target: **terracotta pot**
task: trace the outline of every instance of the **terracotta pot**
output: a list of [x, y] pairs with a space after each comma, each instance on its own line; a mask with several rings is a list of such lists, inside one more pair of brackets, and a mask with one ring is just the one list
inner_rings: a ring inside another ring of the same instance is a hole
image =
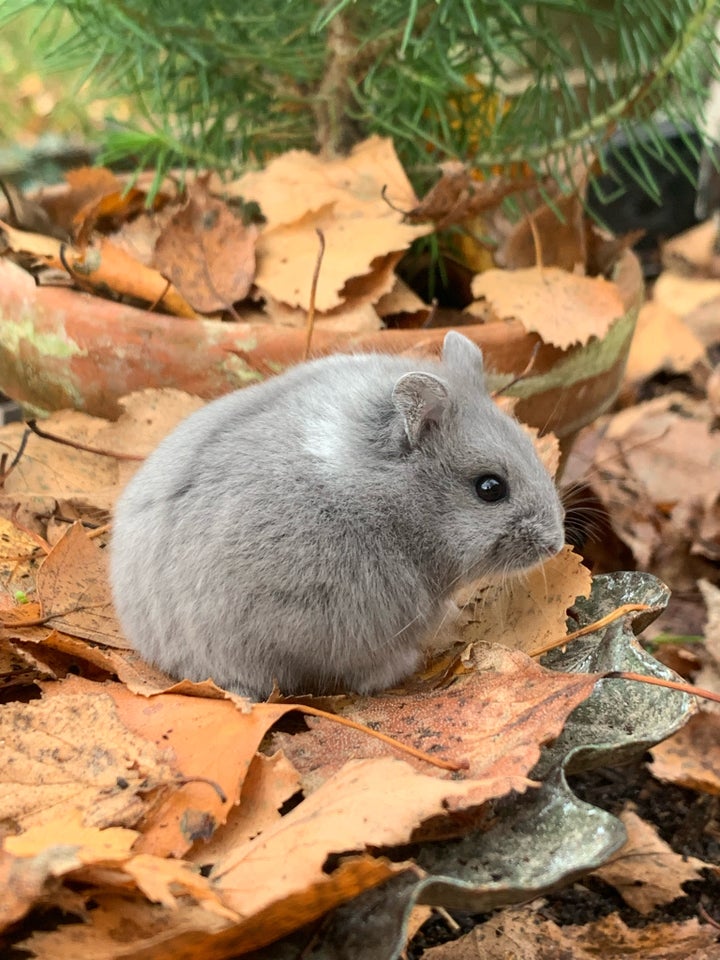
[[[175, 387], [209, 399], [264, 378], [268, 369], [278, 371], [303, 359], [305, 330], [262, 323], [238, 323], [168, 317], [59, 286], [36, 286], [31, 276], [13, 263], [0, 257], [0, 390], [36, 412], [73, 408], [113, 419], [119, 414], [118, 397], [146, 387]], [[636, 257], [626, 251], [614, 275], [627, 313], [614, 323], [606, 337], [566, 351], [542, 344], [531, 373], [508, 392], [521, 398], [518, 415], [534, 425], [568, 436], [609, 407], [618, 392], [643, 290], [642, 276]], [[431, 354], [439, 352], [446, 329], [387, 330], [360, 337], [317, 329], [313, 339], [313, 355], [346, 350]], [[516, 375], [525, 369], [539, 337], [526, 333], [518, 321], [471, 325], [461, 329], [484, 349], [487, 367], [501, 375]]]

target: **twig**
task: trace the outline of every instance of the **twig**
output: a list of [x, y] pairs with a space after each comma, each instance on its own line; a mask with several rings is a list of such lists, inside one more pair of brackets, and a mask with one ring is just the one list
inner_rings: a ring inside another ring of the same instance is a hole
[[31, 433], [30, 429], [26, 428], [21, 439], [20, 444], [10, 465], [5, 470], [5, 464], [7, 460], [7, 454], [3, 454], [2, 466], [0, 468], [0, 486], [2, 486], [7, 478], [18, 464], [24, 453], [28, 439]]
[[90, 446], [77, 441], [55, 435], [44, 430], [39, 427], [34, 419], [26, 420], [26, 426], [34, 433], [40, 437], [75, 449], [120, 460], [127, 461], [140, 462], [146, 460], [145, 456], [111, 451]]
[[532, 657], [540, 657], [551, 650], [561, 647], [578, 638], [595, 632], [630, 612], [637, 611], [643, 612], [653, 608], [647, 604], [628, 603], [621, 606], [604, 617], [557, 640], [552, 641], [540, 650], [533, 652]]
[[29, 627], [43, 626], [53, 619], [64, 617], [70, 614], [84, 611], [93, 608], [107, 606], [107, 602], [93, 604], [77, 605], [66, 610], [52, 613], [42, 617], [31, 620], [19, 621], [10, 621], [0, 620], [0, 627], [7, 629], [19, 629]]
[[217, 794], [222, 804], [227, 802], [228, 798], [221, 786], [215, 781], [211, 779], [199, 776], [193, 776], [191, 777], [179, 777], [172, 780], [173, 786], [182, 786], [195, 783], [204, 783], [210, 786]]
[[388, 185], [384, 184], [381, 190], [381, 197], [388, 206], [394, 211], [400, 213], [406, 218], [412, 211], [403, 210], [403, 209], [397, 206], [388, 198], [387, 193]]
[[534, 365], [542, 342], [538, 340], [534, 346], [529, 360], [524, 370], [504, 386], [500, 388], [491, 395], [493, 399], [497, 398], [526, 377], [532, 369]]
[[252, 369], [266, 377], [272, 377], [277, 375], [277, 371], [273, 370], [267, 362], [260, 357], [252, 355], [248, 352], [238, 347], [224, 346], [225, 351], [240, 358]]
[[166, 284], [165, 288], [160, 295], [157, 296], [153, 302], [148, 305], [145, 309], [153, 313], [157, 308], [163, 301], [169, 290], [172, 284], [170, 280], [166, 278]]
[[601, 675], [603, 679], [623, 679], [662, 687], [702, 698], [713, 702], [720, 703], [720, 694], [703, 688], [696, 687], [691, 684], [682, 682], [663, 679], [631, 672], [619, 671], [610, 671]]
[[90, 540], [98, 538], [104, 535], [110, 531], [112, 526], [110, 523], [106, 523], [106, 524], [99, 526], [93, 530], [88, 533], [87, 538]]
[[325, 239], [323, 231], [317, 227], [316, 232], [319, 239], [319, 249], [312, 280], [310, 294], [310, 298], [307, 318], [306, 337], [304, 360], [309, 358], [312, 336], [314, 327], [316, 294], [320, 270], [325, 250]]

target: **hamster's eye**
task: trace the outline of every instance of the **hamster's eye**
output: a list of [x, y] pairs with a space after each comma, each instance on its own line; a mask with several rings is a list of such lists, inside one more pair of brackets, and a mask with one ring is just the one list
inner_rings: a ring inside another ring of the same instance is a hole
[[475, 487], [477, 495], [480, 499], [486, 502], [496, 502], [505, 499], [508, 495], [508, 487], [506, 481], [497, 475], [493, 474], [486, 474], [477, 478], [475, 482]]

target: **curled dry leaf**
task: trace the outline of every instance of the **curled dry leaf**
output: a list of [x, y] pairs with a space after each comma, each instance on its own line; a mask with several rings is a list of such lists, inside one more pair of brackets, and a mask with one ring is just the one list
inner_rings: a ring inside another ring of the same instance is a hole
[[416, 206], [406, 212], [408, 222], [417, 223], [427, 221], [434, 222], [436, 230], [444, 230], [451, 226], [465, 222], [486, 210], [496, 207], [506, 196], [528, 185], [532, 181], [515, 182], [505, 177], [493, 177], [483, 181], [461, 161], [449, 161], [440, 165], [441, 177]]
[[[565, 348], [577, 343], [585, 344], [592, 336], [603, 338], [614, 322], [624, 316], [626, 311], [618, 289], [614, 284], [604, 278], [579, 276], [554, 267], [514, 270], [509, 278], [507, 271], [490, 270], [476, 276], [472, 283], [473, 296], [488, 302], [498, 319], [518, 319], [528, 332], [537, 332], [546, 343]], [[476, 307], [471, 305], [467, 309], [472, 313]]]
[[225, 202], [211, 195], [205, 182], [199, 180], [188, 189], [187, 203], [167, 222], [159, 236], [155, 247], [154, 262], [157, 267], [200, 313], [210, 313], [224, 309], [247, 296], [255, 276], [255, 247], [259, 229], [252, 224], [246, 226]]
[[604, 436], [596, 448], [591, 483], [609, 513], [614, 530], [631, 549], [640, 567], [647, 568], [671, 552], [676, 559], [691, 552], [712, 557], [719, 545], [713, 543], [712, 526], [706, 533], [704, 524], [712, 524], [718, 495], [717, 472], [720, 461], [720, 434], [712, 430], [712, 419], [708, 404], [679, 393], [671, 393], [624, 410], [610, 419]]

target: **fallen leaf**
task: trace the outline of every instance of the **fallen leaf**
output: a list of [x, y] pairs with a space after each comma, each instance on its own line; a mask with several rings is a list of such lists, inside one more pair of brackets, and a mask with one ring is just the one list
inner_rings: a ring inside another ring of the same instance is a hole
[[[189, 960], [194, 954], [181, 952], [180, 944], [188, 941], [202, 930], [207, 936], [228, 927], [228, 920], [187, 902], [180, 911], [149, 903], [141, 894], [103, 890], [91, 892], [85, 899], [89, 905], [86, 909], [86, 922], [65, 923], [51, 931], [37, 930], [21, 942], [23, 949], [28, 950], [36, 960], [104, 960], [124, 958], [140, 960], [142, 952], [156, 950], [156, 960]], [[177, 941], [175, 952], [166, 951], [165, 943]], [[210, 960], [209, 955], [204, 955], [204, 960]], [[148, 960], [147, 952], [142, 960]]]
[[0, 848], [0, 889], [4, 893], [0, 899], [0, 930], [4, 930], [12, 924], [21, 919], [42, 896], [48, 876], [48, 866], [43, 858], [31, 859], [17, 859]]
[[[658, 559], [661, 554], [687, 565], [681, 549], [703, 551], [703, 543], [699, 531], [703, 515], [712, 510], [720, 492], [717, 479], [720, 466], [720, 435], [713, 430], [708, 404], [679, 393], [671, 393], [626, 409], [611, 418], [595, 452], [591, 482], [593, 489], [608, 510], [614, 530], [633, 552], [640, 567], [658, 569]], [[677, 569], [668, 579], [678, 587]]]
[[[133, 694], [121, 684], [98, 685], [77, 677], [68, 678], [60, 685], [46, 685], [45, 695], [54, 698], [58, 689], [93, 696], [93, 691], [102, 690], [113, 700], [120, 720], [130, 733], [146, 739], [164, 751], [171, 751], [173, 767], [182, 779], [175, 790], [167, 792], [145, 816], [142, 835], [133, 849], [137, 853], [181, 857], [200, 839], [210, 837], [239, 800], [244, 780], [257, 749], [268, 728], [287, 712], [298, 708], [290, 704], [252, 704], [239, 700], [239, 706], [228, 699], [210, 699], [202, 695], [202, 685], [193, 684], [177, 685], [175, 689], [195, 690], [198, 696], [169, 692], [150, 697]], [[224, 692], [214, 688], [222, 698]]]
[[[18, 858], [25, 858], [45, 856], [49, 865], [49, 875], [59, 876], [80, 866], [126, 860], [138, 835], [137, 831], [120, 827], [110, 827], [84, 826], [81, 811], [75, 809], [66, 811], [64, 815], [30, 827], [18, 836], [8, 836], [2, 845], [7, 852]], [[59, 846], [58, 861], [52, 864], [54, 850]]]
[[[707, 620], [704, 630], [704, 642], [698, 653], [701, 658], [702, 666], [700, 671], [696, 674], [695, 681], [699, 686], [720, 694], [720, 588], [707, 580], [702, 579], [698, 581], [698, 586], [707, 611]], [[720, 713], [720, 705], [708, 700], [705, 705], [704, 709], [716, 713]]]
[[212, 863], [231, 850], [249, 841], [277, 822], [281, 817], [280, 810], [284, 803], [301, 790], [301, 780], [297, 770], [280, 750], [269, 757], [259, 753], [252, 759], [245, 778], [239, 800], [229, 814], [226, 823], [214, 833], [210, 840], [197, 842], [187, 859], [202, 864]]
[[[439, 759], [464, 759], [468, 764], [466, 776], [494, 785], [498, 797], [529, 774], [539, 757], [541, 745], [558, 736], [570, 711], [591, 694], [596, 678], [585, 674], [560, 674], [543, 669], [523, 653], [495, 647], [487, 651], [482, 669], [478, 669], [469, 653], [464, 671], [449, 687], [409, 694], [400, 692], [364, 698], [341, 698], [331, 701], [334, 710], [342, 716], [380, 730]], [[311, 730], [299, 736], [278, 732], [272, 737], [300, 772], [305, 792], [311, 792], [340, 772], [346, 756], [376, 758], [394, 752], [389, 747], [354, 730], [321, 718], [306, 718]], [[446, 771], [431, 769], [420, 760], [408, 759], [408, 763], [431, 776], [445, 778], [454, 776]], [[448, 797], [445, 809], [455, 809], [455, 801]]]
[[148, 899], [171, 909], [178, 909], [179, 905], [178, 896], [192, 896], [194, 900], [212, 913], [230, 920], [237, 920], [237, 914], [223, 906], [207, 878], [201, 875], [191, 864], [171, 858], [167, 859], [146, 854], [140, 854], [127, 860], [123, 865], [123, 872], [132, 878]]
[[520, 577], [467, 590], [461, 601], [461, 633], [463, 640], [469, 643], [482, 642], [495, 643], [533, 655], [567, 634], [566, 618], [567, 609], [573, 605], [577, 597], [590, 595], [591, 575], [571, 546], [565, 546], [561, 552], [541, 566]]
[[615, 284], [601, 277], [589, 277], [579, 276], [554, 267], [540, 269], [535, 267], [516, 271], [490, 270], [476, 276], [471, 285], [475, 299], [486, 299], [499, 319], [518, 319], [528, 332], [537, 332], [546, 343], [565, 348], [575, 343], [585, 343], [593, 336], [603, 338], [613, 323], [624, 315], [626, 311], [619, 291]]
[[246, 226], [225, 202], [211, 195], [205, 181], [199, 179], [188, 190], [187, 204], [166, 223], [155, 246], [154, 265], [168, 278], [195, 309], [202, 313], [210, 313], [225, 309], [248, 295], [255, 273], [255, 247], [259, 229], [252, 224]]
[[488, 921], [479, 925], [458, 940], [431, 948], [423, 953], [423, 960], [541, 960], [619, 960], [711, 960], [717, 960], [716, 933], [710, 926], [695, 919], [678, 923], [660, 923], [637, 929], [629, 927], [615, 913], [587, 925], [558, 925], [526, 906], [518, 910], [504, 910]]
[[108, 577], [108, 556], [97, 541], [90, 539], [81, 524], [74, 524], [52, 550], [41, 566], [37, 576], [37, 590], [45, 616], [52, 616], [50, 622], [57, 629], [69, 634], [113, 647], [128, 648], [128, 642], [124, 637], [113, 608]]
[[642, 820], [632, 808], [626, 808], [619, 817], [627, 829], [628, 839], [624, 847], [614, 855], [608, 863], [594, 871], [594, 875], [613, 886], [629, 906], [642, 915], [652, 913], [655, 908], [669, 903], [685, 894], [682, 885], [688, 881], [702, 879], [700, 869], [711, 866], [696, 858], [684, 856], [676, 852], [660, 838], [653, 826]]
[[689, 371], [695, 362], [705, 357], [705, 349], [699, 338], [687, 326], [679, 316], [654, 300], [644, 303], [640, 310], [627, 364], [625, 380], [636, 384], [663, 370], [681, 373]]
[[701, 710], [689, 720], [687, 724], [673, 736], [651, 749], [652, 758], [651, 771], [657, 779], [720, 797], [720, 713]]
[[[215, 864], [211, 875], [226, 904], [247, 916], [259, 913], [316, 884], [332, 884], [332, 877], [324, 868], [329, 855], [363, 850], [369, 845], [376, 847], [393, 846], [408, 842], [416, 828], [431, 817], [439, 815], [451, 805], [465, 807], [477, 806], [498, 792], [498, 782], [493, 780], [444, 780], [419, 773], [403, 761], [385, 758], [349, 761], [297, 807], [255, 839], [231, 851]], [[525, 786], [523, 778], [502, 778], [502, 791]]]
[[173, 778], [163, 750], [139, 734], [134, 736], [124, 726], [112, 701], [101, 685], [94, 685], [94, 693], [73, 694], [59, 693], [50, 700], [6, 704], [0, 707], [0, 723], [3, 733], [0, 743], [0, 767], [6, 772], [0, 788], [0, 819], [16, 824], [24, 830], [56, 820], [65, 812], [82, 811], [85, 826], [132, 826], [154, 803], [147, 798], [148, 784], [161, 786]]
[[480, 180], [475, 172], [459, 161], [449, 161], [440, 164], [441, 176], [419, 203], [405, 214], [408, 222], [419, 222], [430, 221], [434, 223], [436, 230], [444, 230], [453, 225], [464, 223], [484, 211], [497, 206], [505, 197], [527, 185], [529, 181], [515, 182], [503, 176]]
[[[680, 276], [670, 271], [665, 271], [658, 278], [653, 287], [653, 301], [683, 318], [690, 328], [699, 338], [708, 347], [717, 337], [717, 302], [720, 298], [720, 279], [707, 279]], [[693, 315], [706, 306], [710, 309], [710, 314], [705, 324], [699, 324], [693, 321]]]
[[714, 248], [718, 227], [714, 217], [691, 228], [665, 242], [662, 246], [662, 261], [666, 271], [692, 277], [717, 277], [720, 269], [720, 262]]
[[[514, 271], [536, 266], [539, 252], [541, 267], [553, 267], [572, 272], [578, 269], [583, 275], [586, 271], [587, 250], [585, 210], [581, 196], [576, 192], [570, 195], [556, 197], [552, 205], [542, 204], [517, 222], [497, 251], [495, 257], [497, 265]], [[539, 246], [536, 250], [536, 237]]]
[[[291, 151], [270, 161], [263, 171], [250, 172], [226, 188], [228, 193], [259, 204], [266, 220], [257, 245], [258, 267], [255, 283], [262, 295], [268, 294], [275, 300], [307, 311], [312, 277], [318, 254], [317, 228], [325, 234], [325, 252], [321, 266], [316, 297], [316, 308], [323, 312], [352, 300], [352, 292], [343, 292], [347, 283], [353, 278], [377, 275], [373, 262], [403, 252], [415, 238], [428, 232], [432, 227], [404, 224], [402, 212], [393, 209], [382, 196], [383, 187], [395, 207], [408, 210], [417, 202], [406, 175], [395, 154], [391, 140], [374, 136], [354, 147], [349, 156], [328, 160], [304, 151]], [[375, 276], [366, 302], [374, 302], [393, 288], [394, 276], [391, 269]]]

